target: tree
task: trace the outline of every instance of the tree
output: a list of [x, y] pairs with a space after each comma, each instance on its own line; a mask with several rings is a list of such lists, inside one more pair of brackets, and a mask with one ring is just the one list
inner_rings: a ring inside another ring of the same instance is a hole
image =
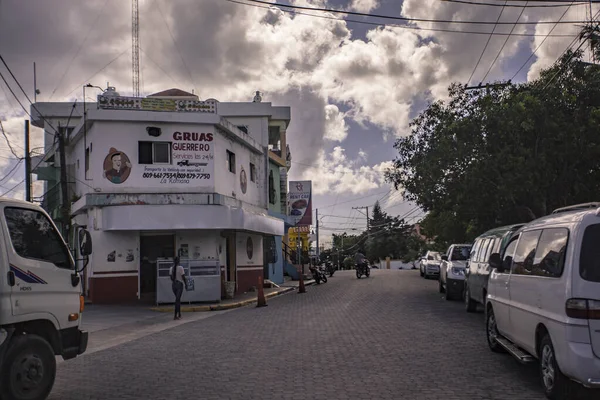
[[581, 63], [581, 53], [568, 51], [554, 67], [542, 72], [539, 79], [528, 83], [468, 92], [463, 85], [454, 84], [449, 88], [450, 99], [447, 103], [439, 101], [433, 103], [411, 122], [412, 135], [396, 140], [395, 147], [398, 151], [393, 170], [387, 173], [388, 181], [405, 190], [405, 196], [430, 213], [422, 225], [429, 236], [437, 235], [440, 243], [469, 241], [487, 229], [501, 225], [529, 221], [547, 214], [556, 208], [570, 204], [595, 200], [600, 187], [600, 95], [600, 67]]

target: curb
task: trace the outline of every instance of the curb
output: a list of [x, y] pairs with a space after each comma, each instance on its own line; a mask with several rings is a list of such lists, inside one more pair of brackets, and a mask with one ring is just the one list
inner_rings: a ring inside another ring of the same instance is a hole
[[[181, 312], [197, 312], [216, 311], [233, 309], [243, 307], [257, 302], [257, 298], [253, 298], [247, 300], [226, 304], [205, 305], [193, 306], [181, 306]], [[265, 299], [275, 297], [295, 290], [295, 287], [287, 287], [282, 290], [275, 292], [270, 293], [265, 295]], [[171, 307], [151, 307], [150, 310], [158, 312], [164, 312], [173, 313], [173, 308]]]

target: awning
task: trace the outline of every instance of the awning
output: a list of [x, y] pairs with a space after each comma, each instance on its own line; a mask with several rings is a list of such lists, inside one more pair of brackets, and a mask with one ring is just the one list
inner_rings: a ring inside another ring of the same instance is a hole
[[241, 208], [218, 205], [190, 205], [171, 204], [167, 205], [128, 205], [105, 207], [101, 209], [102, 217], [102, 224], [100, 229], [106, 231], [173, 230], [239, 230], [255, 232], [270, 235], [280, 236], [284, 235], [284, 221], [267, 215], [266, 210], [264, 214], [250, 211]]

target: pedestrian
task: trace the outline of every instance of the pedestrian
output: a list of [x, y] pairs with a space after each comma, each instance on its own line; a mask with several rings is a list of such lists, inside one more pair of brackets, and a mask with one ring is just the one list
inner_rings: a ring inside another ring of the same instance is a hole
[[175, 296], [175, 300], [174, 319], [177, 320], [181, 319], [181, 299], [183, 292], [184, 286], [187, 291], [187, 281], [185, 277], [185, 272], [184, 268], [180, 265], [180, 261], [179, 257], [175, 257], [173, 265], [170, 270], [170, 275], [172, 282], [172, 289]]

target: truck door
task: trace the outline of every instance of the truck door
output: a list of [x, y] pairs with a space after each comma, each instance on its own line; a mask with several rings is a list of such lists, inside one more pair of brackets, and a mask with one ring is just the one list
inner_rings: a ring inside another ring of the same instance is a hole
[[51, 219], [43, 211], [25, 206], [2, 206], [4, 229], [7, 234], [5, 240], [10, 273], [14, 276], [15, 283], [11, 292], [11, 306], [13, 316], [28, 315], [28, 318], [50, 318], [49, 313], [62, 328], [77, 326], [78, 321], [69, 321], [69, 314], [79, 313], [81, 286], [72, 284], [72, 275], [74, 271], [74, 264], [67, 247]]

